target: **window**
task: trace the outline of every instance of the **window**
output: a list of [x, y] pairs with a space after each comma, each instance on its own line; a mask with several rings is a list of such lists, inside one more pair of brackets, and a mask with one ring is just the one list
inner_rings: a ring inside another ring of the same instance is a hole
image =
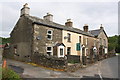
[[52, 32], [53, 34], [52, 30], [48, 30], [47, 33], [47, 38], [48, 40], [52, 40]]
[[67, 55], [70, 55], [71, 53], [71, 47], [67, 47]]
[[17, 45], [14, 45], [14, 52], [16, 55], [17, 51]]
[[79, 36], [79, 43], [81, 43], [81, 36]]
[[106, 47], [106, 40], [104, 38], [104, 44]]
[[52, 47], [47, 47], [47, 53], [48, 55], [52, 55]]
[[100, 45], [102, 45], [102, 38], [100, 38]]
[[62, 57], [63, 53], [63, 48], [60, 48], [60, 54]]
[[67, 34], [68, 38], [68, 42], [71, 42], [71, 34], [69, 33]]
[[88, 38], [86, 38], [86, 45], [88, 45]]
[[94, 46], [96, 46], [96, 40], [94, 40]]

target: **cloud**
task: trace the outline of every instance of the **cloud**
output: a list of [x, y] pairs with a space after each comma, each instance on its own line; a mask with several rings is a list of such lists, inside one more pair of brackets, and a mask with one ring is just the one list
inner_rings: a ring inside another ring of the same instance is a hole
[[[29, 2], [30, 10], [31, 8], [30, 13], [32, 15], [37, 16], [41, 18], [48, 12], [52, 13], [54, 16], [54, 21], [56, 22], [64, 25], [64, 24], [68, 18], [71, 18], [74, 24], [74, 27], [82, 29], [84, 24], [88, 23], [87, 24], [89, 25], [89, 29], [98, 29], [100, 26], [100, 24], [104, 24], [103, 25], [108, 35], [109, 36], [114, 35], [118, 33], [118, 23], [117, 18], [118, 16], [117, 7], [118, 9], [117, 2], [100, 2], [102, 3], [94, 2]], [[5, 30], [5, 37], [9, 36], [9, 34], [13, 28], [17, 21], [20, 15], [20, 9], [21, 9], [24, 2], [18, 2], [10, 3], [9, 2], [2, 5], [2, 14], [0, 13], [3, 16], [2, 21], [2, 29], [3, 33]]]

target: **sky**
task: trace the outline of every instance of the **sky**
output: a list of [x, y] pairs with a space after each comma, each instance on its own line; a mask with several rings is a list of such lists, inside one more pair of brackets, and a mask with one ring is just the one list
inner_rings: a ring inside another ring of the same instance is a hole
[[5, 37], [10, 37], [10, 33], [14, 27], [20, 16], [20, 10], [26, 2], [27, 2], [30, 8], [30, 15], [39, 17], [40, 18], [44, 18], [42, 17], [46, 15], [47, 11], [48, 12], [52, 14], [53, 14], [53, 21], [60, 24], [64, 25], [67, 19], [71, 19], [73, 23], [73, 27], [78, 28], [82, 30], [83, 30], [83, 28], [84, 24], [88, 24], [89, 28], [89, 30], [99, 29], [100, 28], [100, 24], [103, 24], [103, 26], [108, 36], [118, 35], [118, 4], [117, 0], [106, 0], [106, 2], [101, 1], [101, 2], [94, 0], [88, 2], [87, 0], [83, 1], [74, 1], [74, 2], [71, 0], [69, 2], [67, 1], [53, 1], [55, 0], [50, 1], [46, 1], [40, 0], [42, 1], [36, 1], [36, 0], [33, 2], [31, 1], [21, 0], [21, 2], [16, 0], [14, 0], [11, 2], [7, 1], [2, 1], [0, 4], [0, 18], [0, 36]]

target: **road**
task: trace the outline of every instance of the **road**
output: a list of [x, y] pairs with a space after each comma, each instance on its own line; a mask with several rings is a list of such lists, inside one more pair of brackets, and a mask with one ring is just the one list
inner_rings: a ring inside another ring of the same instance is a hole
[[39, 67], [33, 66], [29, 64], [27, 64], [23, 62], [16, 61], [8, 59], [7, 62], [8, 65], [18, 73], [20, 74], [25, 78], [81, 78], [85, 76], [95, 76], [96, 74], [100, 76], [98, 77], [104, 78], [102, 77], [109, 78], [118, 78], [118, 56], [114, 56], [116, 57], [109, 58], [102, 61], [99, 61], [92, 65], [90, 65], [85, 68], [80, 69], [75, 72], [67, 72], [55, 71], [49, 70]]

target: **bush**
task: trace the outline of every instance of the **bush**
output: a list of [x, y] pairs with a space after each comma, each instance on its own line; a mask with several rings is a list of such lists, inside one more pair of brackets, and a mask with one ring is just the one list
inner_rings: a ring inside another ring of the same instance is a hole
[[19, 75], [12, 70], [7, 68], [3, 68], [2, 71], [2, 80], [21, 80]]

